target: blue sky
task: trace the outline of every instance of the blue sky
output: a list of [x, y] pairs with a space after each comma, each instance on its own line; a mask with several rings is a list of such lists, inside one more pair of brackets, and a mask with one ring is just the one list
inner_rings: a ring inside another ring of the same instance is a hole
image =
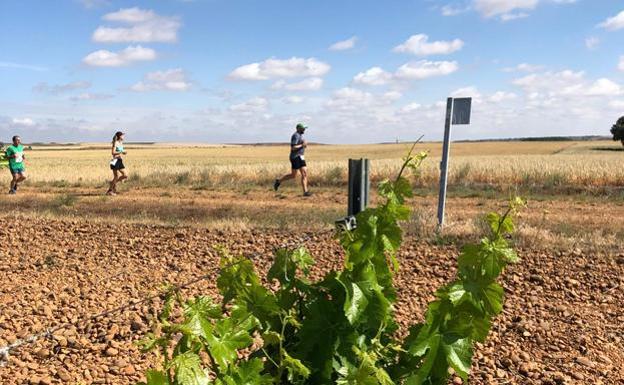
[[177, 0], [141, 1], [89, 0], [29, 1], [0, 1], [0, 135], [7, 138], [18, 132], [27, 141], [106, 141], [118, 128], [127, 132], [130, 141], [221, 142], [285, 141], [299, 120], [309, 124], [309, 140], [332, 143], [358, 143], [414, 139], [422, 134], [431, 141], [442, 137], [445, 98], [449, 96], [473, 96], [473, 124], [454, 127], [454, 139], [471, 139], [555, 135], [607, 134], [611, 124], [624, 113], [624, 5], [621, 0], [558, 0], [328, 1], [267, 1]]

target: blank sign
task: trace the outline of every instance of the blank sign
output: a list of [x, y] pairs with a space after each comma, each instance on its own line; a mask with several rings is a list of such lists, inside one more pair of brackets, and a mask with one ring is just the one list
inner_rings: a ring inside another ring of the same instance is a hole
[[471, 102], [472, 98], [455, 98], [453, 101], [453, 106], [452, 125], [465, 125], [470, 124], [471, 108]]

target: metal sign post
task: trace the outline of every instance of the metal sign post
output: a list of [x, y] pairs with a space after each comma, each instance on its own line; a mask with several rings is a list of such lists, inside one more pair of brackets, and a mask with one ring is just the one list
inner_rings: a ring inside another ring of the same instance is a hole
[[440, 165], [440, 185], [438, 211], [438, 230], [443, 226], [447, 186], [448, 170], [448, 164], [450, 148], [450, 143], [451, 125], [470, 124], [471, 106], [471, 98], [456, 98], [454, 99], [449, 97], [447, 101], [444, 137], [442, 159]]
[[368, 159], [349, 159], [348, 192], [348, 209], [347, 216], [336, 221], [336, 227], [341, 230], [354, 230], [357, 226], [356, 215], [366, 209], [369, 202], [370, 180], [369, 174], [370, 167], [370, 163]]
[[349, 159], [348, 202], [348, 216], [354, 216], [365, 209], [369, 202], [370, 179], [369, 178], [369, 159]]

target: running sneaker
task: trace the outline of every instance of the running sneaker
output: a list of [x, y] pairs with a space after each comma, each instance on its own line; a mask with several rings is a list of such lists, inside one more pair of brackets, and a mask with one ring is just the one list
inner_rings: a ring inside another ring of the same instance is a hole
[[305, 197], [309, 197], [313, 195], [312, 192], [308, 191], [307, 191], [303, 193], [304, 198]]
[[273, 186], [274, 190], [277, 191], [281, 184], [280, 180], [279, 179], [275, 179]]
[[14, 189], [10, 189], [9, 192], [9, 194], [13, 195], [16, 194], [16, 190]]

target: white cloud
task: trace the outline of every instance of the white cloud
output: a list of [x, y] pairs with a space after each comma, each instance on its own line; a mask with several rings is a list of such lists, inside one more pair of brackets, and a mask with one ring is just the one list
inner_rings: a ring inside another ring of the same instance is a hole
[[492, 94], [488, 95], [484, 95], [474, 86], [469, 86], [467, 87], [460, 88], [450, 93], [450, 96], [455, 98], [464, 97], [471, 97], [473, 100], [473, 104], [477, 104], [490, 103], [490, 105], [496, 104], [500, 103], [504, 101], [510, 101], [515, 99], [519, 96], [512, 92], [501, 91], [497, 91]]
[[419, 110], [423, 108], [423, 107], [420, 103], [414, 102], [412, 102], [400, 108], [398, 112], [401, 113], [411, 113]]
[[44, 93], [57, 94], [61, 93], [75, 91], [73, 90], [87, 89], [91, 87], [91, 82], [85, 81], [75, 81], [70, 83], [55, 85], [50, 85], [46, 82], [40, 82], [32, 88], [33, 92]]
[[377, 86], [387, 84], [392, 81], [393, 75], [379, 67], [373, 67], [365, 71], [358, 73], [353, 79], [353, 83], [359, 84]]
[[577, 72], [568, 70], [557, 72], [548, 72], [528, 75], [514, 80], [513, 84], [522, 87], [530, 99], [537, 100], [546, 98], [567, 97], [580, 98], [586, 96], [614, 96], [622, 94], [622, 87], [618, 84], [607, 78], [601, 78], [592, 82], [585, 79], [585, 73], [581, 71]]
[[231, 72], [228, 77], [234, 80], [264, 80], [278, 78], [311, 77], [319, 77], [328, 73], [331, 68], [329, 64], [320, 61], [314, 58], [303, 58], [293, 57], [285, 60], [271, 58], [264, 61], [249, 64], [238, 67]]
[[446, 55], [458, 51], [463, 47], [464, 43], [461, 39], [455, 39], [451, 41], [438, 41], [428, 42], [429, 37], [424, 34], [416, 34], [418, 35], [413, 35], [409, 38], [404, 43], [397, 46], [393, 49], [394, 52], [409, 53], [420, 56], [439, 55]]
[[614, 100], [610, 102], [609, 101], [609, 106], [614, 109], [624, 110], [624, 100]]
[[466, 87], [460, 88], [452, 92], [451, 92], [450, 96], [455, 98], [462, 97], [472, 97], [474, 101], [474, 99], [481, 99], [482, 95], [481, 94], [476, 87], [472, 86], [468, 86], [470, 87]]
[[81, 101], [98, 100], [102, 100], [109, 99], [114, 97], [115, 96], [110, 94], [92, 93], [81, 93], [81, 94], [74, 96], [73, 96], [69, 99], [72, 101]]
[[618, 65], [618, 69], [621, 71], [624, 71], [624, 56], [620, 56]]
[[356, 110], [374, 104], [375, 98], [371, 93], [349, 87], [345, 87], [335, 91], [331, 99], [326, 102], [326, 106], [334, 110]]
[[393, 73], [388, 72], [379, 67], [373, 67], [363, 72], [358, 73], [352, 80], [353, 84], [372, 86], [380, 86], [403, 81], [422, 80], [431, 77], [448, 75], [458, 70], [458, 66], [457, 62], [441, 61], [429, 61], [424, 60], [420, 61], [407, 63], [401, 66]]
[[296, 95], [292, 95], [290, 96], [289, 96], [282, 98], [282, 101], [286, 104], [299, 104], [303, 102], [304, 100], [304, 98], [300, 96]]
[[288, 83], [283, 80], [279, 80], [273, 84], [272, 89], [283, 89], [293, 91], [316, 91], [321, 89], [323, 85], [323, 79], [318, 77], [312, 77], [301, 80], [300, 82]]
[[84, 58], [83, 59], [83, 63], [90, 66], [105, 67], [117, 67], [126, 66], [138, 61], [150, 61], [156, 59], [156, 52], [150, 48], [145, 48], [139, 45], [137, 46], [130, 46], [119, 52], [113, 52], [106, 50], [99, 50], [91, 53]]
[[624, 11], [622, 11], [616, 15], [612, 17], [607, 18], [604, 22], [600, 23], [598, 26], [605, 29], [613, 31], [617, 30], [622, 29], [624, 28]]
[[124, 23], [133, 24], [142, 23], [153, 20], [159, 17], [154, 11], [150, 10], [145, 10], [136, 7], [132, 8], [121, 9], [116, 12], [109, 13], [103, 16], [104, 20]]
[[528, 13], [522, 12], [518, 12], [516, 13], [507, 13], [503, 14], [500, 16], [500, 20], [504, 22], [511, 21], [528, 17], [529, 15]]
[[177, 41], [177, 32], [181, 25], [180, 20], [176, 17], [170, 17], [158, 15], [153, 10], [145, 10], [136, 7], [132, 8], [128, 8], [104, 15], [103, 19], [107, 21], [128, 24], [130, 25], [126, 27], [111, 27], [101, 26], [96, 29], [92, 36], [92, 41], [103, 43], [151, 42], [156, 42], [171, 43]]
[[35, 122], [30, 118], [13, 118], [12, 121], [13, 124], [19, 126], [27, 127], [31, 127], [35, 125]]
[[331, 45], [328, 49], [334, 51], [341, 51], [348, 50], [354, 48], [357, 41], [357, 38], [358, 37], [354, 36], [350, 38], [342, 41], [339, 41]]
[[492, 18], [497, 17], [504, 22], [528, 17], [530, 12], [542, 3], [567, 4], [573, 4], [577, 2], [577, 0], [473, 0], [472, 3], [473, 8], [477, 10], [484, 18]]
[[474, 7], [481, 15], [487, 18], [503, 15], [508, 15], [513, 12], [519, 10], [533, 10], [538, 4], [539, 0], [474, 0]]
[[333, 111], [341, 111], [362, 112], [362, 109], [371, 108], [390, 108], [391, 104], [403, 97], [401, 93], [396, 91], [390, 91], [380, 94], [373, 94], [373, 93], [349, 87], [344, 87], [335, 91], [330, 99], [325, 104], [326, 107]]
[[137, 83], [130, 87], [130, 90], [137, 92], [162, 91], [187, 91], [192, 87], [192, 83], [187, 78], [185, 71], [179, 68], [162, 71], [157, 71], [146, 74], [143, 81]]
[[531, 74], [514, 80], [512, 83], [524, 89], [526, 93], [537, 92], [545, 92], [551, 94], [571, 94], [581, 89], [584, 81], [584, 71], [575, 72], [570, 70], [566, 70], [558, 72], [548, 72], [537, 74]]
[[269, 106], [269, 102], [266, 98], [260, 97], [255, 97], [239, 104], [230, 105], [229, 111], [244, 114], [251, 114], [262, 113], [267, 111]]
[[589, 37], [585, 39], [585, 45], [587, 49], [592, 50], [596, 49], [600, 43], [600, 39], [596, 37]]
[[600, 78], [590, 85], [585, 91], [586, 95], [591, 96], [616, 96], [622, 94], [622, 87], [616, 83], [606, 78]]
[[422, 61], [406, 63], [397, 70], [394, 77], [398, 79], [415, 80], [419, 80], [437, 76], [441, 76], [448, 75], [458, 70], [459, 67], [456, 61], [448, 62], [450, 61], [434, 61], [436, 62], [422, 60]]
[[503, 69], [504, 72], [528, 72], [530, 73], [539, 71], [543, 69], [543, 66], [539, 65], [534, 65], [526, 63], [521, 63], [514, 67], [508, 67]]
[[441, 7], [441, 14], [444, 16], [455, 16], [459, 14], [463, 13], [469, 10], [471, 8], [467, 7], [460, 7], [462, 6], [448, 4]]
[[515, 93], [502, 91], [498, 91], [493, 94], [489, 96], [488, 100], [491, 102], [498, 103], [504, 101], [512, 100], [517, 98], [517, 96]]
[[387, 102], [393, 102], [400, 99], [403, 96], [401, 92], [395, 91], [389, 91], [382, 94], [381, 99]]

